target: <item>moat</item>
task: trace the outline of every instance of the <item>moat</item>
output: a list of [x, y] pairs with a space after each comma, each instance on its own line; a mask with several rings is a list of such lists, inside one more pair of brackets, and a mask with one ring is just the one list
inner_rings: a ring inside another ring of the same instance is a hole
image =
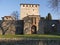
[[60, 45], [60, 39], [29, 39], [17, 38], [0, 38], [0, 45]]

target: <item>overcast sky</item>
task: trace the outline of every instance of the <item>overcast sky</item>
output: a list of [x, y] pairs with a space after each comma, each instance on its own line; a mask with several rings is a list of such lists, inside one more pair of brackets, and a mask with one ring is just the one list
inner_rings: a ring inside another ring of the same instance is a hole
[[47, 16], [48, 13], [52, 13], [51, 14], [54, 20], [55, 19], [58, 19], [59, 16], [55, 14], [57, 13], [54, 13], [51, 9], [50, 7], [49, 9], [48, 2], [47, 0], [0, 0], [0, 20], [1, 18], [1, 17], [9, 15], [14, 11], [18, 11], [20, 15], [20, 4], [22, 3], [26, 4], [24, 3], [29, 4], [40, 4], [40, 8], [39, 6], [40, 10], [39, 8], [40, 14], [40, 16], [43, 17]]

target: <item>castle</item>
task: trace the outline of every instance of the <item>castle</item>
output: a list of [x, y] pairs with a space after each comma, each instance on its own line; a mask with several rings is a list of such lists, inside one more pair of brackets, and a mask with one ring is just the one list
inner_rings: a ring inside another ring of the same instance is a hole
[[[20, 20], [17, 20], [15, 21], [16, 20], [11, 17], [11, 16], [5, 16], [1, 18], [4, 19], [1, 21], [0, 22], [2, 22], [2, 23], [0, 23], [0, 24], [3, 24], [0, 26], [1, 29], [0, 32], [3, 32], [3, 34], [5, 33], [5, 34], [13, 34], [14, 35], [14, 34], [59, 34], [60, 33], [60, 21], [59, 20], [46, 20], [46, 19], [44, 19], [44, 18], [40, 17], [40, 14], [39, 14], [39, 7], [40, 5], [39, 4], [20, 4], [20, 7], [21, 9], [20, 9]], [[3, 20], [5, 20], [3, 21]], [[5, 25], [6, 24], [6, 25]], [[2, 31], [1, 31], [2, 30]], [[1, 33], [2, 34], [2, 33]]]

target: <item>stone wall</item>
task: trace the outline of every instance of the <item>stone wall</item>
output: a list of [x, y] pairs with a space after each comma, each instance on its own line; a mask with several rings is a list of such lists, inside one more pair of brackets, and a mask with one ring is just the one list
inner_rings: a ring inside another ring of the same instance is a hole
[[48, 34], [56, 34], [60, 33], [60, 24], [59, 20], [40, 20], [39, 24], [39, 28], [38, 33], [41, 34], [45, 34], [43, 33]]
[[11, 34], [13, 35], [18, 34], [23, 34], [24, 23], [23, 20], [16, 20], [18, 21], [10, 20], [0, 20], [0, 34], [4, 35]]
[[[39, 23], [38, 25], [40, 18], [40, 16], [38, 15], [30, 15], [28, 16], [23, 18], [24, 22], [24, 34], [32, 34], [33, 32], [32, 31], [37, 32], [34, 34], [37, 34], [38, 28]], [[35, 30], [36, 30], [37, 31], [35, 31]]]

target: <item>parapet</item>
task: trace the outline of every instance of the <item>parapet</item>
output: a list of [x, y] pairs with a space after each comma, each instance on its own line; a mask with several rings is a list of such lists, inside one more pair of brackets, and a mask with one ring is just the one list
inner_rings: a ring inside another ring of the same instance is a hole
[[38, 7], [40, 5], [38, 4], [20, 4], [20, 6], [25, 7]]

